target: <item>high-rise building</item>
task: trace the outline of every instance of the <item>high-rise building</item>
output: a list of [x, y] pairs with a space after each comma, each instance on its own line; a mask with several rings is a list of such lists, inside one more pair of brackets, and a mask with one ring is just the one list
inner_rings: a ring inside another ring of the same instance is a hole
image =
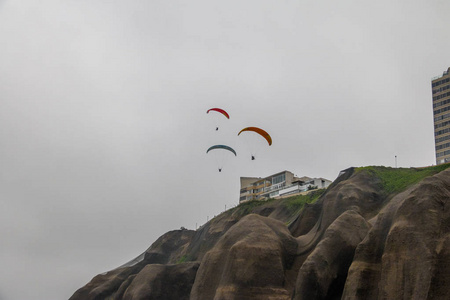
[[436, 157], [436, 164], [440, 164], [450, 162], [450, 66], [443, 74], [443, 75], [432, 79], [433, 112], [434, 118], [435, 149]]

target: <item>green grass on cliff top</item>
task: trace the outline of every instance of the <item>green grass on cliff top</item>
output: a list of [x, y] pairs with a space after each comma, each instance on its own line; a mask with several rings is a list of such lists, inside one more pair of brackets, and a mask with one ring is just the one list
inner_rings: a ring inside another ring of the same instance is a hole
[[314, 203], [326, 190], [327, 189], [319, 189], [311, 191], [307, 194], [302, 194], [294, 196], [287, 198], [284, 199], [284, 203], [288, 209], [292, 212], [298, 212], [306, 204]]
[[260, 206], [265, 205], [272, 203], [276, 201], [280, 203], [279, 205], [284, 205], [291, 213], [295, 213], [299, 211], [306, 204], [313, 203], [324, 193], [326, 189], [316, 189], [318, 190], [313, 190], [307, 194], [302, 194], [294, 196], [281, 199], [272, 198], [263, 201], [259, 200], [255, 200], [239, 204], [235, 209], [239, 210], [237, 215], [243, 216], [252, 213], [253, 209]]
[[356, 173], [357, 172], [365, 170], [375, 175], [381, 179], [384, 190], [389, 194], [392, 194], [402, 192], [410, 186], [418, 182], [427, 177], [438, 173], [450, 167], [450, 164], [442, 164], [442, 165], [420, 168], [395, 168], [379, 166], [375, 166], [361, 167], [356, 169]]

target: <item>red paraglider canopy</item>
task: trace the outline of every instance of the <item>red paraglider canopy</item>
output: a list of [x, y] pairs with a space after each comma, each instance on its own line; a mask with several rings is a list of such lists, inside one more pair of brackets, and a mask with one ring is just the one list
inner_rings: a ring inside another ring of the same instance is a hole
[[227, 118], [229, 119], [230, 117], [228, 113], [224, 110], [219, 108], [212, 108], [208, 110], [207, 113], [211, 112], [209, 111], [214, 111], [218, 112], [222, 114]]

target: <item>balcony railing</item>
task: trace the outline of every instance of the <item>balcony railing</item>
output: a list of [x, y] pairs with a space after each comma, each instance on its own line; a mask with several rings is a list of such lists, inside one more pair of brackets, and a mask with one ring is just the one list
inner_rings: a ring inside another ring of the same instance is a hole
[[282, 183], [277, 184], [269, 186], [269, 187], [264, 188], [264, 192], [268, 192], [276, 190], [283, 188], [286, 184], [286, 182], [282, 182]]
[[270, 186], [271, 182], [267, 181], [263, 182], [262, 182], [255, 184], [254, 184], [252, 188], [254, 189], [258, 189], [263, 188]]
[[308, 186], [309, 188], [313, 184], [309, 183], [302, 185], [297, 184], [286, 185], [286, 181], [281, 183], [277, 184], [264, 188], [264, 190], [247, 194], [241, 194], [240, 201], [259, 200], [270, 199], [269, 193], [271, 192], [280, 191], [279, 195], [284, 195], [293, 193], [297, 192], [303, 192], [308, 190]]

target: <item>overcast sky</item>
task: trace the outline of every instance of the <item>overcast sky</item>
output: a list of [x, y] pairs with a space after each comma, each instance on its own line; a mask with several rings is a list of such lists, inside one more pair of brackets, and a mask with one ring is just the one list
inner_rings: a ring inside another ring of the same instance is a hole
[[[142, 253], [163, 233], [183, 227], [194, 229], [222, 211], [238, 203], [240, 176], [264, 177], [287, 169], [299, 176], [323, 177], [334, 181], [340, 170], [353, 166], [381, 165], [394, 166], [396, 154], [401, 167], [429, 166], [435, 163], [431, 90], [431, 78], [442, 74], [450, 65], [450, 0], [363, 1], [263, 0], [246, 1], [42, 0], [0, 0], [0, 300], [56, 300], [68, 298], [95, 275], [114, 268]], [[259, 126], [271, 134], [274, 145], [261, 147], [255, 160], [251, 162], [246, 136], [236, 134], [245, 126]], [[237, 151], [237, 157], [227, 161], [221, 173], [206, 148], [217, 143], [229, 145]], [[214, 115], [205, 113], [212, 106], [226, 109], [231, 117], [215, 132]]]

